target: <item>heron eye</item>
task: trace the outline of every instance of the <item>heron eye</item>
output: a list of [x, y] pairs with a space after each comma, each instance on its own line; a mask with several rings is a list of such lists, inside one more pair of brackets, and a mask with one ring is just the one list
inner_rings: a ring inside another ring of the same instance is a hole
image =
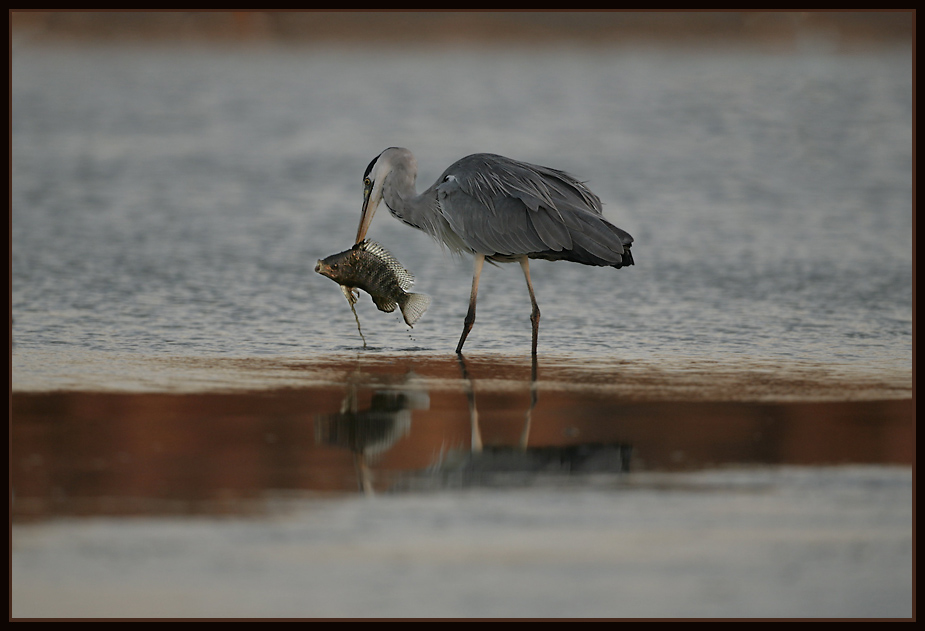
[[368, 186], [367, 187], [371, 185], [371, 180], [368, 178], [364, 178], [364, 186]]

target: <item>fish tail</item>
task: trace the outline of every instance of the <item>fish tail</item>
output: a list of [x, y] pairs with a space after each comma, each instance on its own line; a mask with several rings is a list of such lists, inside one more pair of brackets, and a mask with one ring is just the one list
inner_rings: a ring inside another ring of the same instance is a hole
[[429, 306], [431, 299], [428, 295], [417, 293], [407, 293], [400, 304], [401, 311], [405, 321], [409, 326], [413, 326], [424, 313]]

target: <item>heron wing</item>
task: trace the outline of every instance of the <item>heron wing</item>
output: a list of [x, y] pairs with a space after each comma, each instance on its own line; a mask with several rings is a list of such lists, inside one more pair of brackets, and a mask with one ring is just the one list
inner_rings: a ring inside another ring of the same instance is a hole
[[544, 252], [552, 254], [576, 250], [589, 253], [606, 264], [620, 261], [624, 246], [633, 240], [623, 231], [629, 242], [614, 232], [616, 228], [603, 219], [600, 199], [575, 178], [561, 171], [517, 161], [492, 154], [477, 154], [462, 159], [445, 171], [436, 185], [437, 199], [442, 213], [455, 232], [475, 251], [487, 254], [518, 255]]

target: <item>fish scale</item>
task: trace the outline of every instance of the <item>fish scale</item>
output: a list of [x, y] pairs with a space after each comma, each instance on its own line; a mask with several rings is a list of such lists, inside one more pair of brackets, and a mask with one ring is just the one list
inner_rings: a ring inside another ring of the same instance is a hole
[[315, 271], [337, 282], [343, 289], [352, 307], [355, 300], [352, 290], [361, 289], [368, 293], [379, 310], [392, 313], [398, 306], [406, 323], [411, 327], [423, 315], [430, 303], [430, 298], [423, 294], [407, 292], [414, 285], [414, 276], [385, 248], [372, 240], [364, 240], [348, 250], [327, 257], [316, 264]]

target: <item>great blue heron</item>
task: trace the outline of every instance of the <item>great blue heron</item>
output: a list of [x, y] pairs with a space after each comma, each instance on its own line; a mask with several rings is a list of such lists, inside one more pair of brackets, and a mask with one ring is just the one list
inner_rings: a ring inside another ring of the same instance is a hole
[[364, 239], [380, 202], [384, 201], [394, 217], [427, 233], [454, 252], [467, 252], [474, 255], [474, 268], [469, 307], [456, 351], [459, 355], [475, 321], [477, 290], [484, 261], [521, 263], [532, 305], [532, 355], [536, 355], [540, 314], [529, 273], [529, 259], [563, 260], [598, 266], [622, 267], [634, 264], [630, 247], [634, 238], [603, 218], [600, 199], [581, 182], [561, 171], [518, 161], [494, 154], [474, 154], [455, 162], [424, 193], [416, 194], [417, 162], [409, 149], [393, 147], [385, 150], [371, 161], [364, 174], [364, 199], [356, 243]]

